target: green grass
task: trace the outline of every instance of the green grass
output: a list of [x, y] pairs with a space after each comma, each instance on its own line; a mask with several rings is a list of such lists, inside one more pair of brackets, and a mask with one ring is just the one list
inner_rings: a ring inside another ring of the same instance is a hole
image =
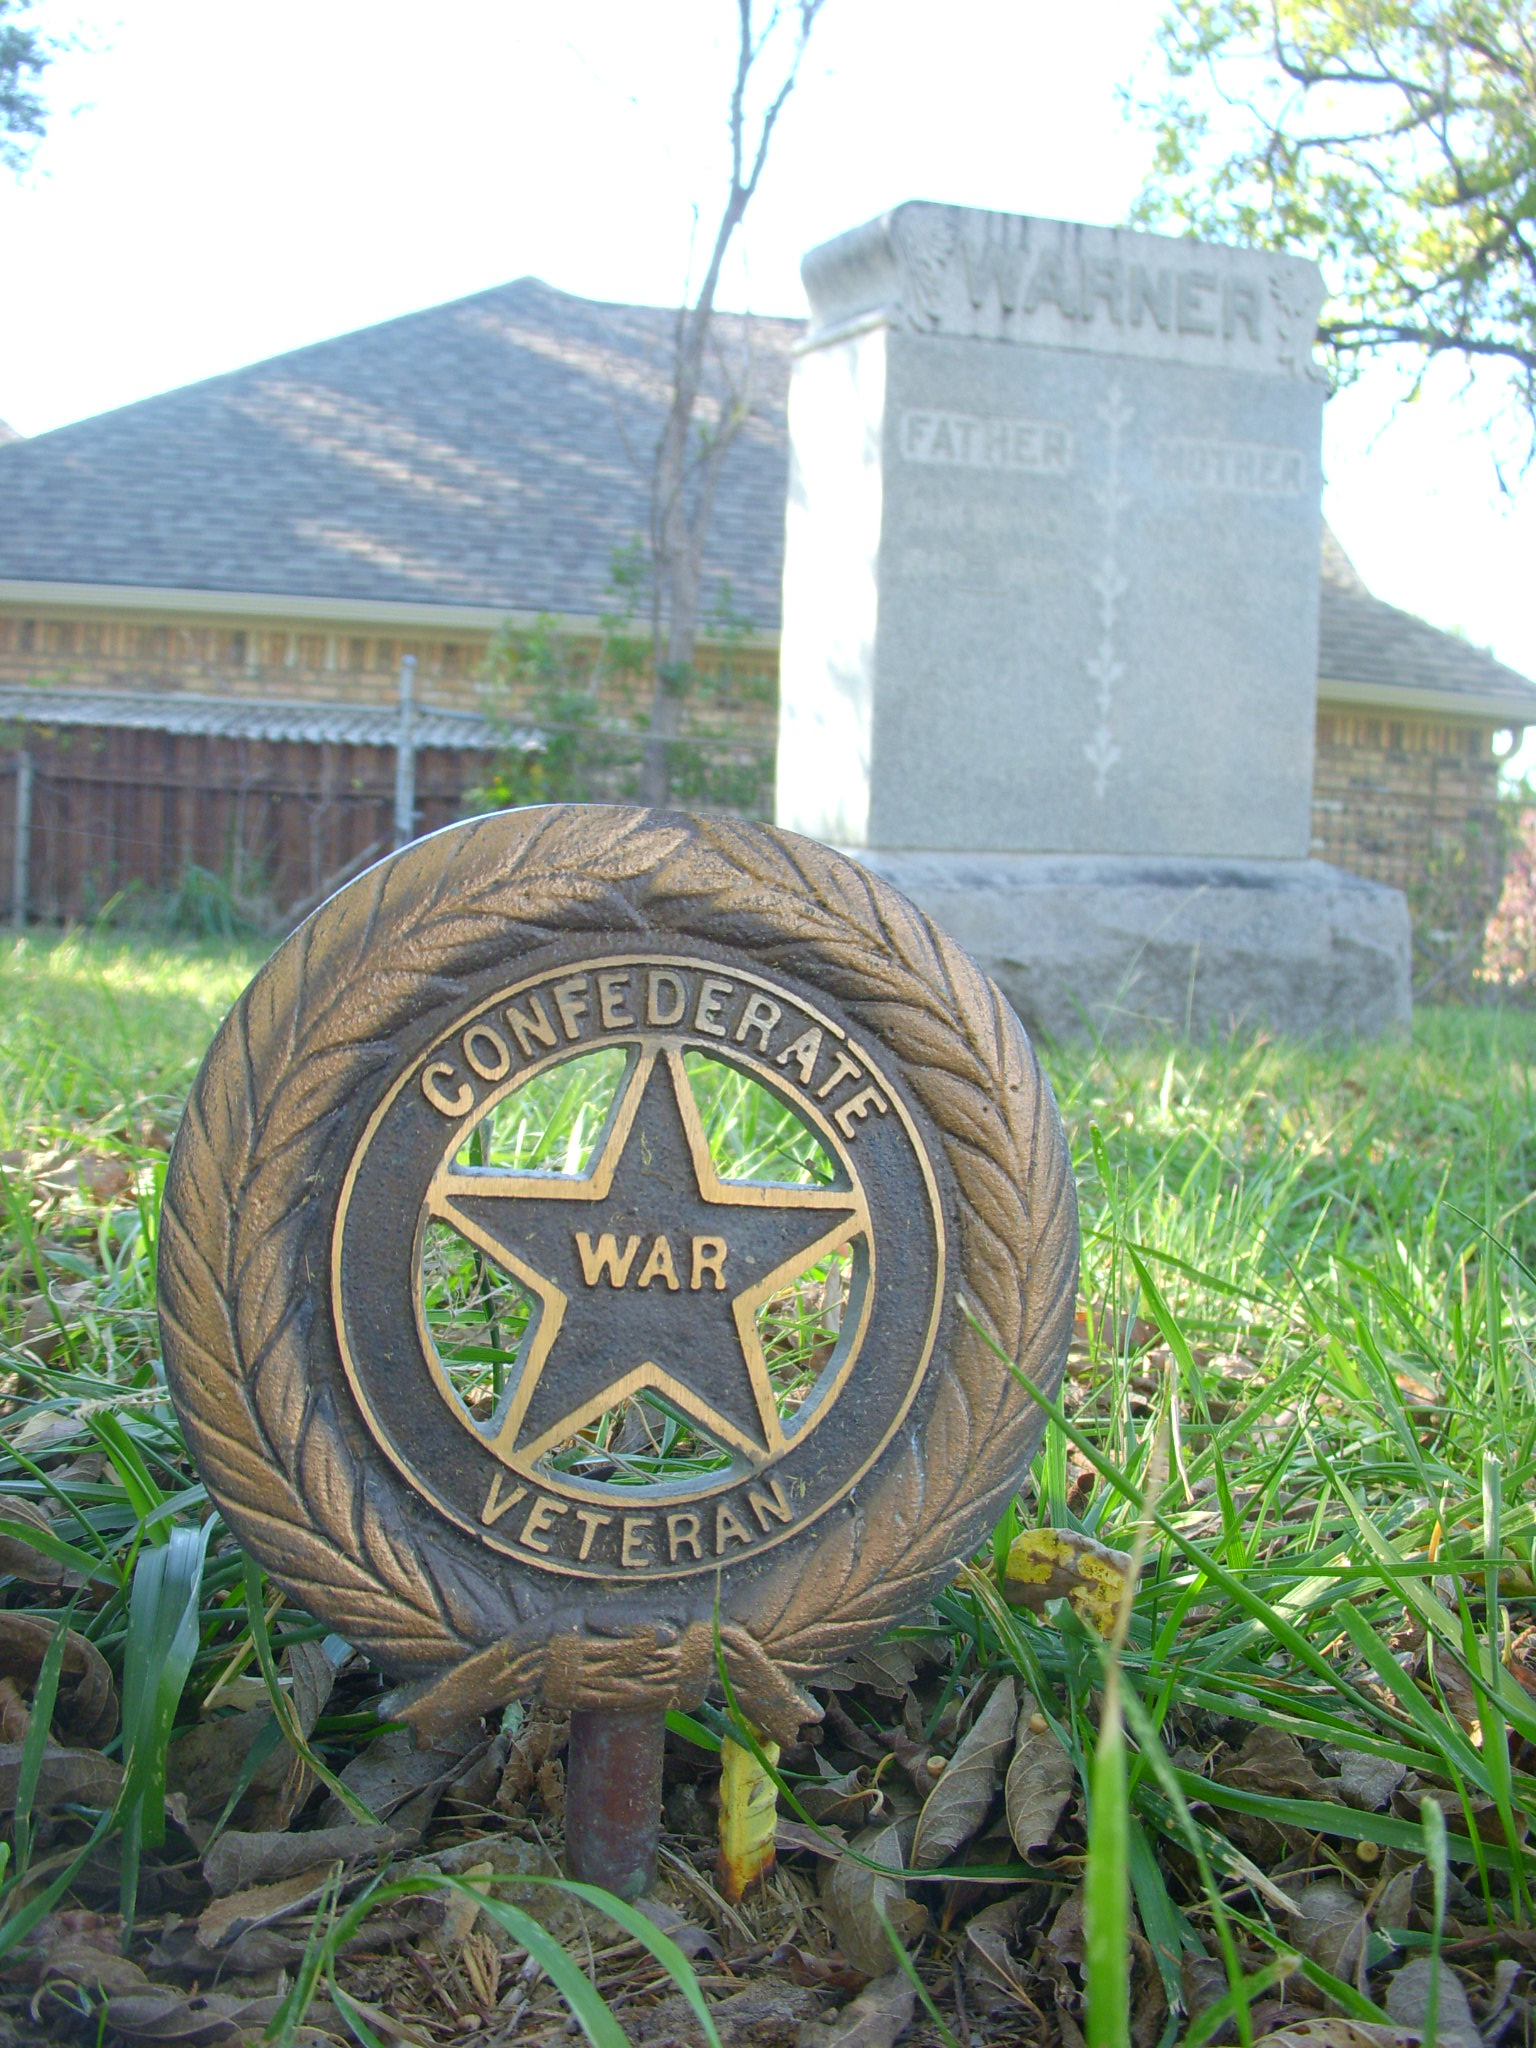
[[[1509, 1928], [1533, 1928], [1536, 1862], [1526, 1838], [1536, 1813], [1536, 1016], [1444, 1010], [1423, 1014], [1410, 1041], [1335, 1051], [1239, 1040], [1200, 1047], [1052, 1048], [1047, 1056], [1078, 1166], [1084, 1229], [1082, 1316], [1062, 1402], [1027, 1489], [988, 1556], [965, 1570], [918, 1632], [939, 1652], [944, 1699], [972, 1698], [1005, 1671], [1031, 1690], [1079, 1768], [1085, 1827], [1052, 1881], [1087, 1873], [1091, 1960], [1104, 1984], [1109, 1966], [1091, 1940], [1132, 1910], [1169, 2007], [1161, 2039], [1206, 2039], [1230, 2014], [1244, 2039], [1289, 1970], [1359, 2017], [1378, 2017], [1383, 1968], [1454, 1941], [1485, 1970]], [[7, 1391], [0, 1489], [53, 1515], [52, 1548], [88, 1586], [72, 1624], [104, 1653], [137, 1718], [127, 1739], [126, 1864], [153, 1855], [164, 1739], [224, 1671], [256, 1662], [239, 1553], [217, 1537], [191, 1559], [206, 1507], [158, 1379], [152, 1284], [156, 1198], [167, 1136], [210, 1033], [258, 961], [256, 953], [75, 936], [0, 950], [0, 1151], [7, 1155], [0, 1317]], [[1028, 1520], [1146, 1552], [1110, 1649], [1063, 1608], [1039, 1617], [1006, 1604], [998, 1570], [1009, 1534]], [[1418, 1872], [1411, 1916], [1374, 1928], [1363, 1977], [1344, 1984], [1303, 1952], [1280, 1899], [1325, 1869], [1363, 1894], [1387, 1871]], [[1296, 1737], [1311, 1768], [1330, 1746], [1402, 1763], [1407, 1774], [1391, 1806], [1376, 1812], [1280, 1777], [1231, 1781], [1222, 1764], [1252, 1727]], [[86, 1819], [44, 1856], [23, 1813], [2, 1911], [14, 1926], [66, 1880]], [[520, 1165], [564, 1160], [590, 1141], [569, 1100], [505, 1122], [492, 1151]], [[721, 1099], [711, 1128], [720, 1160], [782, 1160], [770, 1105]], [[1198, 2022], [1181, 2013], [1183, 1960], [1200, 1955], [1222, 1966], [1227, 1988]], [[56, 1616], [69, 1595], [0, 1579], [7, 1608]], [[931, 1987], [960, 1935], [940, 1925], [919, 1955]], [[1088, 2015], [1094, 2042], [1126, 2039], [1124, 2004]], [[273, 1623], [272, 1655], [318, 1631], [284, 1610]], [[322, 1725], [315, 1742], [334, 1768], [356, 1736]], [[1103, 1713], [1109, 1658], [1120, 1720]], [[181, 1626], [194, 1588], [196, 1640]]]
[[263, 958], [265, 950], [234, 944], [200, 947], [77, 934], [62, 938], [14, 937], [0, 935], [0, 1151], [39, 1147], [85, 1126], [127, 1136], [146, 1118], [173, 1122], [213, 1032]]

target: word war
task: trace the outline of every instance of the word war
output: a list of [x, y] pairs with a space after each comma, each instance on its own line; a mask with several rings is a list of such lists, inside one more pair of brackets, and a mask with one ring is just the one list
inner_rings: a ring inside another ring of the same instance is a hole
[[922, 1606], [985, 1536], [1020, 1483], [1041, 1431], [1029, 1384], [1056, 1386], [1070, 1330], [1078, 1251], [1071, 1170], [1047, 1085], [1009, 1005], [949, 939], [894, 891], [827, 849], [766, 828], [612, 807], [564, 806], [504, 813], [443, 831], [379, 864], [321, 907], [261, 970], [214, 1040], [190, 1099], [167, 1175], [158, 1287], [168, 1383], [205, 1480], [230, 1529], [292, 1599], [371, 1657], [398, 1685], [390, 1706], [419, 1736], [534, 1695], [572, 1714], [566, 1854], [572, 1873], [635, 1896], [654, 1879], [665, 1712], [697, 1706], [724, 1662], [741, 1710], [779, 1741], [819, 1712], [803, 1688], [825, 1665]]

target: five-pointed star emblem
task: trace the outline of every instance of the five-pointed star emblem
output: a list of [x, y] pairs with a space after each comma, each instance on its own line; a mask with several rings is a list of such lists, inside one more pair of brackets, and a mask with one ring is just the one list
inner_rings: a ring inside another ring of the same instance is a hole
[[529, 1463], [634, 1394], [650, 1388], [697, 1422], [715, 1440], [758, 1466], [785, 1449], [786, 1441], [755, 1320], [760, 1304], [868, 1224], [863, 1196], [855, 1187], [721, 1181], [714, 1167], [680, 1052], [645, 1046], [629, 1071], [597, 1156], [581, 1177], [444, 1165], [431, 1186], [429, 1209], [530, 1290], [540, 1306], [515, 1382], [487, 1440], [497, 1454]]

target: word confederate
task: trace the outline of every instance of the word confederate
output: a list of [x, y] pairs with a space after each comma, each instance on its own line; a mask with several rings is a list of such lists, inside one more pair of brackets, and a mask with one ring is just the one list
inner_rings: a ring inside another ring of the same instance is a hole
[[825, 1027], [737, 977], [690, 968], [624, 963], [605, 968], [550, 976], [523, 989], [461, 1031], [422, 1066], [420, 1085], [424, 1098], [443, 1118], [456, 1121], [475, 1111], [487, 1089], [500, 1086], [523, 1067], [577, 1045], [665, 1032], [712, 1040], [778, 1067], [825, 1109], [844, 1138], [853, 1140], [863, 1119], [885, 1115], [891, 1106], [851, 1047]]

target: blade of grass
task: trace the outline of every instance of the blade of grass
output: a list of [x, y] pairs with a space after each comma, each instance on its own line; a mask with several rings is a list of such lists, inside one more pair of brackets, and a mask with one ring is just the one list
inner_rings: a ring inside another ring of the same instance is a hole
[[48, 1742], [66, 1644], [78, 1602], [78, 1595], [60, 1618], [49, 1641], [36, 1680], [20, 1761], [13, 1821], [13, 1835], [16, 1878], [24, 1878], [30, 1862], [32, 1846], [32, 1810], [45, 1749]]
[[1129, 1842], [1126, 1751], [1120, 1701], [1119, 1666], [1112, 1658], [1108, 1662], [1101, 1707], [1099, 1734], [1090, 1769], [1090, 1800], [1084, 1894], [1086, 2029], [1089, 2048], [1130, 2048], [1129, 1975], [1125, 1960], [1130, 1953], [1128, 1893]]
[[[1196, 1566], [1297, 1659], [1369, 1716], [1372, 1702], [1356, 1688], [1348, 1684], [1304, 1636], [1205, 1549], [1188, 1536], [1158, 1508], [1150, 1510], [1156, 1527]], [[979, 1335], [1011, 1371], [1070, 1443], [1131, 1505], [1143, 1510], [1146, 1505], [1142, 1489], [1077, 1427], [1058, 1402], [1033, 1383], [997, 1343], [961, 1296], [961, 1311]]]
[[942, 2016], [907, 1951], [892, 1927], [882, 1907], [876, 1901], [874, 1910], [891, 1948], [898, 1969], [908, 1980], [946, 2048], [960, 2048], [960, 2043]]
[[1428, 1981], [1422, 2038], [1429, 2048], [1436, 2043], [1442, 1961], [1442, 1951], [1448, 1889], [1448, 1843], [1443, 1814], [1436, 1800], [1427, 1797], [1421, 1801], [1424, 1853], [1431, 1875], [1433, 1903]]
[[163, 1844], [166, 1754], [178, 1706], [199, 1645], [200, 1629], [199, 1595], [212, 1521], [197, 1529], [170, 1529], [165, 1544], [141, 1551], [134, 1573], [123, 1672], [123, 1746], [125, 1774], [116, 1812], [122, 1828], [121, 1912], [130, 1926], [134, 1917], [141, 1850]]
[[300, 1726], [290, 1698], [282, 1687], [274, 1659], [265, 1611], [261, 1569], [249, 1556], [244, 1561], [247, 1618], [258, 1664], [269, 1695], [275, 1721], [293, 1750], [337, 1798], [356, 1821], [372, 1827], [380, 1824], [368, 1808], [311, 1747]]

